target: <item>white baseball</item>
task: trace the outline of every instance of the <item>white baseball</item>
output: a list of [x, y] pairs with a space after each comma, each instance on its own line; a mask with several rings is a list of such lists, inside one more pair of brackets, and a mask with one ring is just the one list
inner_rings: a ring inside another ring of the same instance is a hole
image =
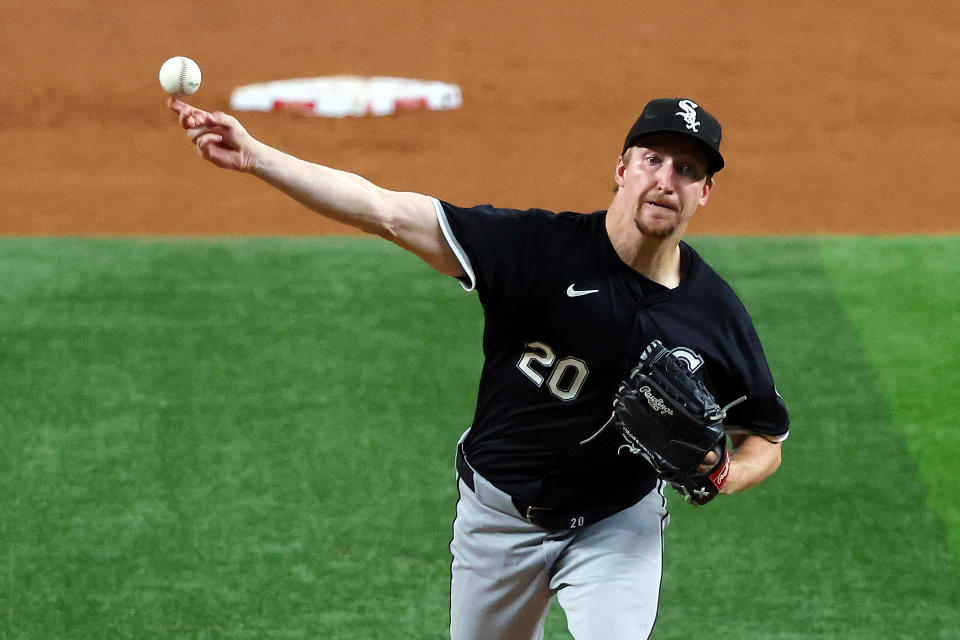
[[201, 82], [201, 71], [196, 62], [189, 58], [181, 56], [175, 56], [165, 61], [160, 68], [159, 79], [161, 86], [169, 95], [191, 95], [199, 89]]

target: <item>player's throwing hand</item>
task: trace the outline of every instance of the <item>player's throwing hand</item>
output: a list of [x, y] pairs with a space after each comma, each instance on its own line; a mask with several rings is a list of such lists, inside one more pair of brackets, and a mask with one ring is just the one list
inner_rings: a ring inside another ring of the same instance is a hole
[[252, 165], [253, 151], [258, 142], [250, 136], [237, 119], [227, 114], [219, 112], [211, 113], [192, 106], [172, 96], [168, 101], [169, 108], [178, 115], [180, 124], [187, 132], [188, 137], [194, 142], [200, 155], [218, 167], [240, 171], [249, 171]]

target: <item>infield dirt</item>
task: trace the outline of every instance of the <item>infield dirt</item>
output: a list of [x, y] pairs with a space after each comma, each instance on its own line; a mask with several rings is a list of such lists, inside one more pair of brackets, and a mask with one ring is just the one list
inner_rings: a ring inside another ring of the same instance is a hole
[[273, 79], [340, 74], [391, 75], [457, 83], [463, 89], [464, 107], [453, 112], [408, 112], [381, 118], [320, 119], [288, 114], [239, 114], [252, 134], [297, 156], [361, 174], [388, 188], [425, 192], [462, 205], [490, 202], [503, 206], [589, 211], [607, 207], [617, 155], [625, 133], [647, 99], [665, 96], [691, 96], [722, 120], [726, 163], [710, 202], [691, 224], [692, 233], [957, 233], [960, 183], [953, 175], [960, 90], [960, 14], [950, 2], [788, 3], [776, 7], [760, 0], [663, 4], [505, 1], [463, 3], [354, 0], [210, 3], [176, 0], [159, 3], [14, 0], [0, 28], [2, 118], [0, 122], [0, 235], [252, 234], [269, 235], [346, 233], [351, 230], [319, 218], [249, 177], [218, 171], [199, 160], [166, 108], [156, 75], [162, 61], [175, 54], [193, 57], [203, 68], [204, 84], [192, 102], [206, 109], [225, 109], [234, 86]]

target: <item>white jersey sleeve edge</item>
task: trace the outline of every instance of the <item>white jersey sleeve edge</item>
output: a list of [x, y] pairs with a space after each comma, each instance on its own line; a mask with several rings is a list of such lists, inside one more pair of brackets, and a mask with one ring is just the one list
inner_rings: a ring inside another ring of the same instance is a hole
[[476, 277], [470, 260], [463, 248], [455, 236], [444, 211], [442, 205], [438, 199], [431, 197], [436, 213], [439, 225], [445, 240], [463, 269], [465, 273], [465, 278], [458, 278], [462, 287], [465, 291], [470, 292], [474, 290], [476, 286]]
[[726, 433], [732, 435], [755, 435], [760, 436], [773, 443], [779, 443], [785, 441], [789, 436], [789, 431], [783, 434], [777, 435], [764, 434], [731, 425], [722, 425]]

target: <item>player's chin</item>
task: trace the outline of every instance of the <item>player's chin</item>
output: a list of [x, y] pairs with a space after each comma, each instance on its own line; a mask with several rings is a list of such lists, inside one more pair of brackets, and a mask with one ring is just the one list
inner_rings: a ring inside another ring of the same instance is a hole
[[643, 235], [658, 238], [666, 238], [672, 236], [677, 229], [677, 216], [675, 211], [669, 209], [657, 207], [654, 205], [648, 205], [640, 208], [635, 218], [637, 228]]
[[676, 230], [676, 226], [670, 222], [664, 221], [647, 221], [642, 219], [638, 219], [636, 225], [641, 234], [645, 236], [662, 239], [672, 237]]

